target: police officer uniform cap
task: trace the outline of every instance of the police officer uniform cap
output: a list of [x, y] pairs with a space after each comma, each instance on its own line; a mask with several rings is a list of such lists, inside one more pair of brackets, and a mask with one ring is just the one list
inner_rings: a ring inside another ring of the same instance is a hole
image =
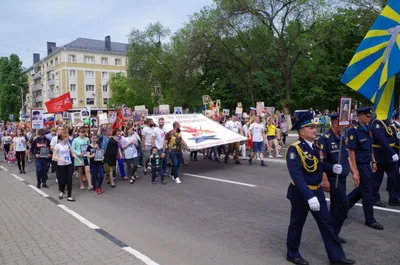
[[332, 120], [330, 121], [337, 120], [339, 118], [339, 114], [337, 113], [333, 113], [335, 114], [329, 114], [328, 117]]
[[299, 130], [304, 127], [311, 126], [315, 126], [315, 124], [313, 120], [313, 113], [309, 111], [302, 113], [301, 116], [298, 118], [297, 123], [296, 121], [292, 127], [292, 130]]
[[356, 108], [356, 112], [359, 114], [364, 114], [369, 115], [367, 114], [372, 114], [372, 109], [374, 108], [370, 107], [362, 107], [357, 109]]

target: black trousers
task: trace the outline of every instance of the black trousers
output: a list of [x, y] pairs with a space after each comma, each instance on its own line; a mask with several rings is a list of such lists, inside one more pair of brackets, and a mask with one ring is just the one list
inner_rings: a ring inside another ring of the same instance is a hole
[[65, 186], [67, 186], [68, 192], [68, 197], [71, 197], [72, 191], [72, 181], [73, 169], [73, 165], [71, 164], [69, 165], [58, 165], [56, 174], [57, 174], [59, 189], [59, 191], [64, 193], [65, 189]]
[[20, 170], [24, 171], [25, 169], [25, 151], [17, 151], [16, 153], [16, 157], [19, 170], [22, 171]]

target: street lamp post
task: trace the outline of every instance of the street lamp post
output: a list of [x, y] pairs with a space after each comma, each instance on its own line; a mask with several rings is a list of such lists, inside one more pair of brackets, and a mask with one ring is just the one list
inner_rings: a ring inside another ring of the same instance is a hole
[[23, 88], [14, 84], [11, 84], [12, 86], [17, 87], [21, 89], [21, 117], [24, 113], [24, 107], [23, 92]]

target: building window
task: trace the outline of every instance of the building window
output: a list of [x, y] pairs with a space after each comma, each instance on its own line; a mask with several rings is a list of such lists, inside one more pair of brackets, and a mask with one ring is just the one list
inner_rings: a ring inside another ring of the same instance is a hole
[[94, 78], [94, 71], [85, 71], [85, 77], [88, 78]]
[[108, 72], [102, 72], [102, 78], [104, 79], [108, 79]]
[[115, 59], [115, 65], [120, 66], [121, 64], [121, 59]]
[[74, 106], [77, 105], [77, 99], [75, 98], [71, 98], [72, 103]]
[[59, 57], [55, 58], [55, 65], [58, 65], [58, 58]]
[[94, 92], [94, 85], [86, 85], [86, 92]]
[[95, 99], [93, 98], [86, 98], [86, 104], [89, 105], [94, 105], [95, 101]]
[[85, 63], [90, 64], [94, 64], [94, 57], [86, 56], [85, 57]]
[[76, 56], [74, 55], [69, 55], [69, 62], [71, 63], [75, 63], [76, 61]]
[[108, 65], [108, 59], [106, 58], [102, 58], [102, 65]]
[[59, 78], [59, 73], [57, 73], [59, 72], [55, 73], [55, 79], [58, 80]]
[[107, 105], [108, 104], [108, 100], [110, 99], [107, 98], [103, 98], [103, 105]]
[[76, 77], [76, 70], [70, 70], [70, 77]]
[[52, 59], [50, 62], [51, 67], [52, 66], [54, 66], [54, 61]]
[[108, 85], [103, 85], [103, 92], [107, 92], [108, 90]]
[[125, 64], [127, 67], [128, 63], [128, 58], [126, 58], [125, 60]]
[[76, 90], [76, 84], [70, 84], [70, 90], [71, 92], [75, 92]]

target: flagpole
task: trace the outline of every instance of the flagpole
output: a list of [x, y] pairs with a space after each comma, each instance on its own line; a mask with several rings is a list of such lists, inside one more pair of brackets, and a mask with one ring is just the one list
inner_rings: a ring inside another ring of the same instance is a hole
[[[338, 160], [338, 164], [341, 165], [341, 155], [342, 151], [341, 153], [343, 143], [344, 133], [345, 130], [343, 129], [340, 133], [340, 140], [339, 149]], [[335, 188], [339, 187], [338, 186], [339, 174], [336, 174], [336, 179]]]

